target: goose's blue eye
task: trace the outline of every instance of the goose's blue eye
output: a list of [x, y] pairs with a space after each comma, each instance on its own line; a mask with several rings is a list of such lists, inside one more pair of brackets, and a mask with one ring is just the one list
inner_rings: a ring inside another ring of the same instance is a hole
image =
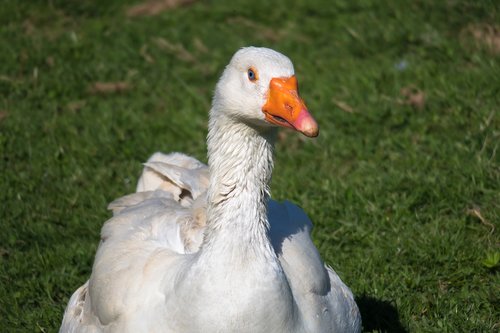
[[254, 81], [257, 80], [257, 76], [255, 72], [251, 67], [249, 70], [248, 68], [247, 74], [248, 78], [250, 81]]

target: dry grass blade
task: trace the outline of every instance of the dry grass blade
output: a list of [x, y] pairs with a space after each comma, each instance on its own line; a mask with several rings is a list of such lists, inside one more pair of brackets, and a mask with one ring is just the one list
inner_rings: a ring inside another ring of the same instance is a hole
[[479, 207], [474, 207], [472, 208], [467, 210], [467, 214], [470, 216], [477, 218], [481, 223], [489, 227], [490, 229], [490, 234], [493, 234], [495, 230], [495, 226], [490, 222], [485, 219], [482, 215]]
[[196, 59], [189, 51], [185, 49], [183, 45], [176, 43], [172, 43], [161, 37], [159, 37], [154, 39], [154, 41], [158, 47], [168, 52], [173, 54], [179, 59], [183, 61], [191, 63], [195, 63]]
[[0, 75], [0, 82], [5, 82], [13, 84], [20, 84], [24, 82], [22, 79], [18, 78], [14, 78], [4, 75]]
[[73, 101], [67, 104], [66, 107], [69, 111], [74, 112], [78, 111], [83, 108], [86, 104], [86, 101], [82, 100], [77, 100], [79, 101]]
[[150, 16], [154, 16], [159, 14], [165, 11], [179, 7], [189, 5], [195, 2], [195, 0], [150, 0], [144, 2], [140, 4], [135, 5], [127, 9], [126, 14], [129, 17]]
[[47, 66], [52, 67], [54, 67], [55, 63], [54, 58], [52, 56], [48, 56], [45, 61], [47, 65]]
[[250, 29], [255, 31], [256, 35], [261, 37], [272, 42], [276, 42], [283, 38], [286, 35], [280, 30], [278, 30], [261, 25], [243, 17], [238, 16], [236, 17], [228, 19], [228, 23], [232, 25], [239, 25]]
[[209, 51], [208, 47], [204, 44], [202, 40], [197, 37], [195, 37], [193, 41], [194, 46], [199, 52], [204, 53], [208, 53]]
[[147, 62], [153, 64], [151, 63], [155, 63], [155, 61], [153, 57], [149, 54], [147, 50], [148, 47], [145, 43], [140, 49], [140, 54], [144, 59]]
[[0, 110], [0, 121], [1, 121], [7, 117], [8, 116], [8, 112], [5, 110]]
[[349, 105], [346, 103], [345, 102], [333, 99], [332, 98], [332, 102], [339, 108], [343, 111], [350, 113], [355, 113], [354, 109]]
[[476, 47], [483, 47], [491, 52], [496, 55], [500, 55], [500, 26], [493, 25], [487, 24], [472, 24], [469, 25], [461, 31], [461, 36], [462, 40], [472, 38]]
[[[203, 63], [198, 59], [180, 43], [174, 43], [169, 41], [161, 37], [153, 38], [153, 42], [157, 47], [166, 52], [174, 56], [178, 59], [189, 64], [193, 65], [192, 68], [196, 70], [205, 75], [213, 74], [214, 68], [211, 66]], [[201, 42], [194, 46], [201, 52], [205, 52], [204, 49], [208, 53], [208, 48]], [[194, 43], [197, 44], [195, 38]]]
[[36, 29], [33, 23], [30, 19], [25, 19], [22, 24], [23, 29], [25, 34], [29, 36], [33, 35], [35, 33]]
[[415, 108], [420, 110], [424, 108], [426, 102], [425, 93], [416, 87], [414, 86], [407, 86], [409, 87], [405, 87], [400, 90], [400, 94], [404, 97], [404, 101], [403, 103], [411, 106]]
[[129, 83], [122, 81], [118, 81], [120, 82], [96, 82], [92, 84], [89, 88], [89, 91], [94, 94], [106, 94], [119, 93], [124, 92], [130, 90], [131, 87]]
[[307, 36], [298, 32], [294, 28], [295, 24], [289, 24], [280, 29], [278, 29], [261, 24], [240, 16], [230, 17], [232, 18], [227, 19], [227, 23], [231, 25], [241, 26], [246, 28], [253, 32], [256, 38], [259, 38], [269, 42], [277, 42], [286, 38], [294, 39], [303, 43], [310, 43], [311, 39]]

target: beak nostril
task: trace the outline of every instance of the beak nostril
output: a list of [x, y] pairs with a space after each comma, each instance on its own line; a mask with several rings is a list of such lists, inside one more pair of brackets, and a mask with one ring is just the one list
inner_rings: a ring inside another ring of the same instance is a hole
[[289, 105], [291, 104], [285, 103], [285, 105], [284, 105], [286, 110], [290, 112], [293, 111], [293, 106]]

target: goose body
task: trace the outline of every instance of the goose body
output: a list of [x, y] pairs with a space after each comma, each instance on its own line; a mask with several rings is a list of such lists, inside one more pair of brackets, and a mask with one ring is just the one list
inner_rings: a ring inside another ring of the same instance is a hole
[[110, 204], [114, 216], [104, 224], [90, 279], [73, 294], [66, 309], [60, 332], [359, 332], [361, 325], [359, 312], [351, 292], [332, 269], [325, 266], [310, 237], [312, 223], [302, 209], [289, 202], [279, 203], [270, 199], [268, 186], [273, 168], [273, 145], [276, 125], [290, 127], [309, 136], [316, 136], [318, 131], [316, 124], [298, 95], [292, 64], [288, 58], [270, 49], [250, 47], [242, 49], [234, 55], [217, 85], [210, 117], [208, 143], [209, 166], [181, 153], [166, 154], [156, 153], [147, 162], [138, 183], [137, 192], [119, 199]]

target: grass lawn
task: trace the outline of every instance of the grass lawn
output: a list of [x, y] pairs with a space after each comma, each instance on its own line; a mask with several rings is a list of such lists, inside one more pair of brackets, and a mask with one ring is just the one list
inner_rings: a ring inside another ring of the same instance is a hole
[[240, 46], [259, 45], [276, 49], [293, 59], [303, 97], [322, 128], [317, 140], [309, 140], [284, 130], [278, 143], [272, 189], [274, 199], [288, 199], [302, 206], [315, 223], [314, 240], [327, 264], [331, 264], [356, 294], [366, 332], [496, 332], [500, 331], [500, 4], [496, 1], [369, 0], [303, 1], [198, 1], [174, 8], [133, 7], [138, 1], [25, 1], [3, 0], [0, 9], [0, 325], [2, 332], [56, 332], [69, 296], [89, 277], [102, 223], [111, 216], [105, 205], [115, 198], [133, 191], [144, 161], [155, 151], [181, 151], [206, 161], [207, 114], [214, 86], [225, 65]]

